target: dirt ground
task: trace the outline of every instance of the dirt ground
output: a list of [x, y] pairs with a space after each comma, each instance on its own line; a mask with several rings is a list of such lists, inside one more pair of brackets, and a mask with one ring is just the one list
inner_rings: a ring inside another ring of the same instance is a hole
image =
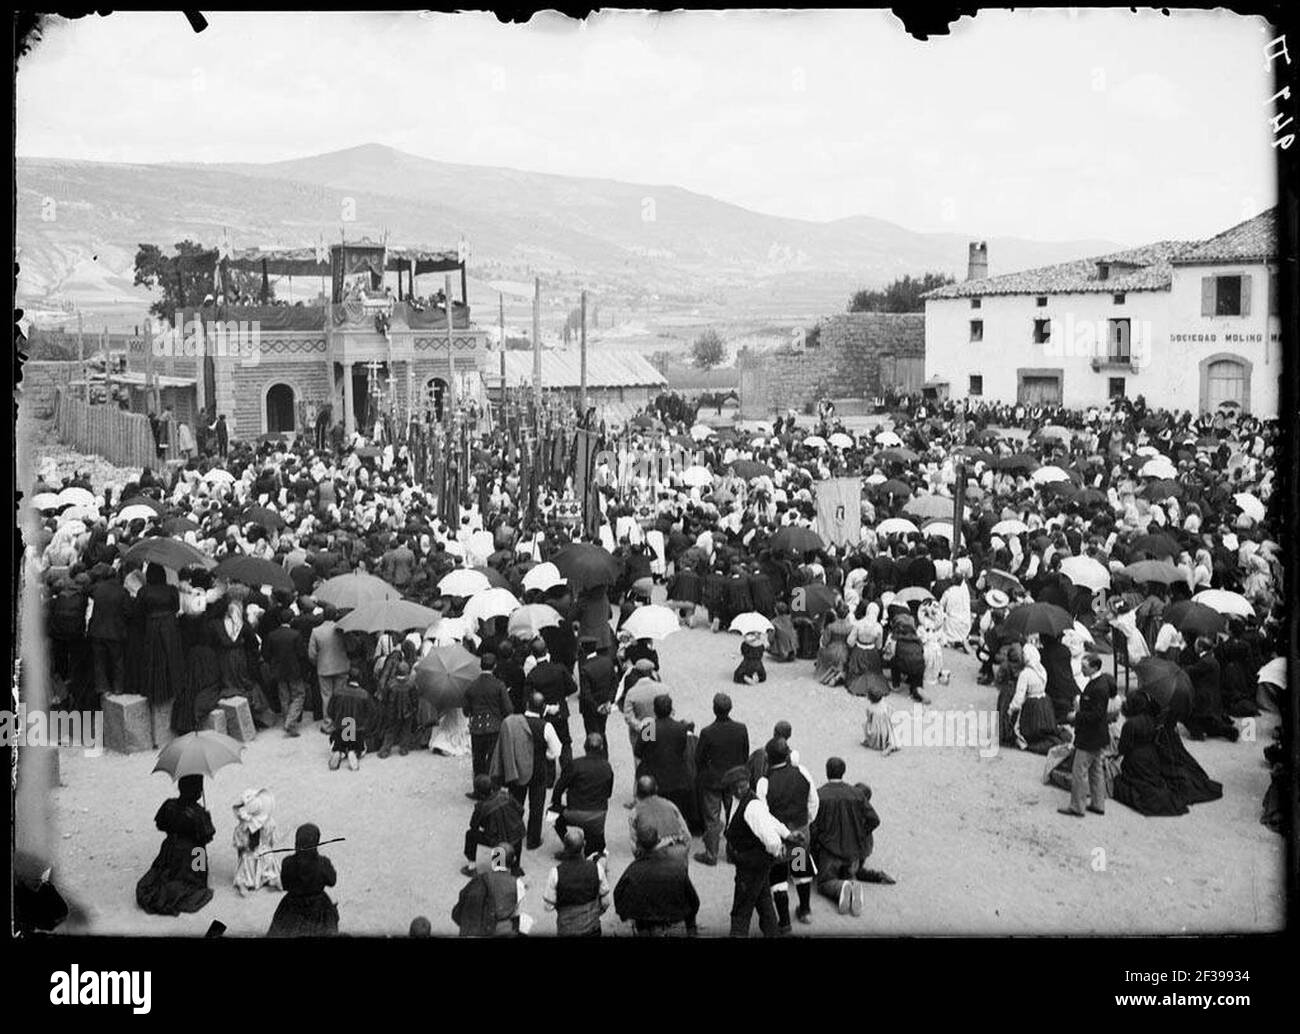
[[[752, 744], [761, 743], [779, 718], [793, 722], [793, 745], [820, 783], [828, 755], [845, 757], [850, 779], [867, 781], [882, 820], [871, 864], [895, 877], [897, 885], [872, 885], [863, 917], [839, 916], [831, 902], [815, 898], [813, 925], [795, 928], [799, 935], [910, 934], [1169, 934], [1278, 930], [1284, 922], [1284, 841], [1257, 821], [1269, 777], [1261, 755], [1275, 718], [1260, 719], [1256, 743], [1194, 742], [1188, 747], [1225, 789], [1224, 797], [1176, 818], [1145, 818], [1112, 801], [1105, 816], [1079, 820], [1056, 814], [1067, 795], [1041, 783], [1042, 757], [1011, 750], [982, 758], [976, 746], [911, 746], [888, 758], [860, 746], [862, 705], [843, 689], [820, 686], [811, 676], [811, 661], [769, 666], [766, 685], [731, 686], [730, 673], [739, 658], [739, 637], [694, 629], [679, 632], [660, 646], [665, 678], [680, 717], [706, 724], [715, 691], [732, 692], [736, 718], [749, 726]], [[225, 767], [209, 785], [208, 801], [218, 832], [210, 853], [215, 899], [197, 915], [168, 918], [145, 915], [134, 904], [134, 883], [148, 867], [162, 838], [151, 826], [156, 806], [173, 790], [168, 776], [151, 773], [153, 754], [87, 756], [66, 747], [60, 752], [62, 783], [53, 801], [59, 848], [58, 883], [91, 910], [90, 933], [201, 936], [214, 918], [226, 923], [230, 935], [260, 935], [267, 929], [279, 895], [269, 890], [243, 900], [233, 891], [232, 804], [244, 787], [270, 787], [276, 798], [281, 837], [290, 844], [297, 823], [315, 821], [325, 837], [346, 836], [348, 841], [325, 849], [340, 873], [335, 895], [347, 935], [402, 935], [414, 915], [427, 915], [438, 933], [455, 932], [449, 916], [464, 880], [457, 874], [469, 811], [470, 761], [423, 753], [363, 760], [360, 771], [328, 771], [326, 737], [312, 731], [292, 740], [277, 729], [259, 733], [240, 765]], [[609, 818], [611, 881], [631, 861], [622, 801], [629, 799], [633, 764], [627, 738], [611, 723], [616, 792]], [[691, 875], [702, 899], [701, 930], [706, 935], [726, 934], [733, 876], [729, 865], [707, 868], [691, 862]], [[930, 691], [936, 709], [993, 708], [994, 690], [976, 685], [974, 659], [948, 651], [953, 681]], [[525, 908], [538, 922], [538, 932], [553, 933], [554, 918], [544, 912], [540, 893], [559, 841], [548, 828], [542, 849], [524, 855], [529, 887]], [[604, 921], [606, 934], [629, 932], [610, 910]], [[893, 696], [895, 708], [910, 706], [904, 695]]]

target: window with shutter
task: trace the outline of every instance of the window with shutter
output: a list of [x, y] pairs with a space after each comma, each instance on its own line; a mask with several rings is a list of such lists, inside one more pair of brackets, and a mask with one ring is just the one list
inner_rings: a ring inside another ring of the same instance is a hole
[[1250, 315], [1251, 290], [1252, 276], [1244, 274], [1240, 278], [1240, 302], [1239, 315], [1246, 316]]
[[1278, 280], [1278, 275], [1275, 273], [1270, 273], [1268, 277], [1268, 315], [1279, 315]]
[[1201, 316], [1206, 317], [1211, 317], [1215, 315], [1216, 299], [1216, 291], [1215, 278], [1211, 276], [1204, 276], [1201, 281]]

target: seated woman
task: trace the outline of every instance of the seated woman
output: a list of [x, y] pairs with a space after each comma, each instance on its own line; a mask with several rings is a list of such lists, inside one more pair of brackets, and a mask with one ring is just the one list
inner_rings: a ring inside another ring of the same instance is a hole
[[324, 890], [337, 884], [337, 875], [329, 859], [319, 854], [320, 832], [316, 825], [309, 823], [298, 827], [295, 836], [295, 851], [281, 866], [281, 881], [286, 893], [276, 909], [267, 937], [316, 937], [337, 935], [339, 918], [337, 907]]
[[848, 658], [848, 650], [847, 641], [851, 626], [848, 620], [848, 608], [842, 601], [837, 603], [833, 619], [826, 624], [822, 632], [821, 643], [815, 666], [815, 673], [822, 685], [839, 685], [844, 682], [845, 668]]
[[789, 605], [780, 601], [775, 607], [776, 613], [772, 620], [773, 624], [768, 650], [772, 657], [779, 662], [789, 662], [795, 659], [797, 651], [797, 634], [790, 613]]
[[744, 635], [741, 645], [742, 661], [733, 674], [733, 683], [754, 685], [766, 681], [766, 673], [763, 665], [764, 647], [764, 632], [752, 631]]
[[874, 690], [881, 699], [890, 692], [889, 682], [883, 671], [882, 648], [884, 631], [877, 619], [879, 608], [876, 603], [858, 606], [862, 617], [854, 624], [848, 640], [850, 652], [846, 668], [846, 684], [850, 693], [856, 696], [871, 696]]
[[863, 747], [882, 751], [886, 756], [899, 750], [890, 708], [885, 698], [888, 694], [889, 686], [882, 676], [878, 684], [874, 684], [867, 691], [868, 704], [863, 728], [864, 732]]
[[1037, 646], [1027, 645], [1023, 648], [1024, 666], [1017, 680], [1015, 692], [1007, 707], [1007, 717], [1013, 721], [1017, 746], [1021, 749], [1044, 755], [1054, 746], [1067, 742], [1067, 738], [1058, 727], [1055, 708], [1046, 694], [1047, 677]]
[[137, 883], [136, 896], [139, 907], [151, 914], [172, 916], [200, 911], [211, 899], [214, 893], [208, 885], [208, 864], [195, 865], [196, 859], [206, 859], [206, 847], [216, 835], [210, 814], [199, 802], [203, 791], [203, 776], [195, 774], [181, 777], [178, 782], [178, 796], [163, 803], [155, 818], [156, 827], [167, 835], [150, 869]]
[[1168, 771], [1156, 742], [1160, 731], [1160, 722], [1154, 714], [1155, 709], [1145, 691], [1139, 690], [1131, 694], [1125, 703], [1126, 720], [1121, 731], [1118, 748], [1120, 771], [1113, 781], [1113, 798], [1141, 814], [1151, 816], [1181, 815], [1188, 812], [1188, 805], [1168, 779]]

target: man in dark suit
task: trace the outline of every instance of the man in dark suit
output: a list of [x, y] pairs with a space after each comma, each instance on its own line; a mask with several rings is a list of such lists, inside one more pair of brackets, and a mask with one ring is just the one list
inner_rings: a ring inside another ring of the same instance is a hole
[[106, 565], [98, 565], [93, 574], [97, 579], [90, 593], [90, 615], [87, 622], [86, 635], [91, 644], [96, 692], [101, 693], [125, 693], [125, 643], [127, 636], [127, 623], [133, 603], [116, 572]]
[[562, 771], [552, 793], [551, 810], [560, 813], [555, 826], [557, 834], [563, 839], [568, 828], [574, 826], [581, 828], [585, 837], [585, 853], [588, 857], [604, 852], [606, 845], [606, 823], [609, 801], [614, 789], [614, 774], [607, 757], [604, 737], [598, 733], [589, 733], [584, 742], [584, 757], [574, 759], [570, 766]]
[[[488, 772], [490, 760], [500, 732], [502, 719], [513, 712], [508, 687], [493, 673], [497, 663], [496, 654], [489, 652], [480, 657], [481, 674], [467, 687], [462, 710], [467, 719], [471, 738], [472, 772], [475, 777]], [[469, 796], [476, 796], [472, 791]]]
[[577, 692], [578, 688], [570, 669], [559, 663], [546, 654], [538, 662], [529, 673], [525, 681], [525, 692], [530, 693], [541, 693], [545, 702], [544, 718], [554, 728], [561, 745], [560, 764], [562, 769], [571, 764], [573, 756], [571, 734], [569, 728], [569, 713], [568, 697]]
[[875, 595], [885, 591], [894, 591], [897, 586], [896, 567], [893, 558], [888, 551], [883, 549], [871, 561], [869, 567], [869, 576]]
[[749, 754], [749, 739], [746, 725], [730, 719], [732, 700], [726, 693], [718, 693], [713, 700], [714, 721], [701, 731], [696, 752], [696, 781], [701, 794], [705, 825], [704, 842], [705, 850], [694, 855], [697, 861], [712, 866], [717, 864], [719, 845], [723, 824], [723, 816], [730, 808], [731, 802], [723, 778], [730, 769], [746, 764]]
[[[262, 646], [263, 656], [269, 666], [271, 678], [277, 689], [284, 718], [285, 736], [294, 737], [299, 735], [298, 726], [304, 706], [306, 690], [300, 657], [301, 635], [290, 623], [295, 615], [285, 607], [278, 614], [274, 627], [265, 633]], [[351, 767], [358, 751], [353, 751], [348, 758]]]
[[923, 544], [918, 544], [915, 548], [912, 558], [907, 570], [907, 585], [923, 588], [928, 591], [932, 589], [936, 578], [936, 570], [934, 564], [929, 555], [928, 548]]
[[691, 780], [687, 755], [689, 734], [694, 730], [694, 722], [683, 722], [672, 717], [673, 707], [671, 697], [665, 693], [654, 698], [654, 722], [646, 728], [633, 750], [640, 763], [639, 774], [653, 777], [657, 785], [659, 795], [671, 801], [684, 815], [690, 810]]
[[584, 656], [579, 665], [579, 708], [583, 721], [585, 734], [597, 733], [604, 737], [609, 712], [612, 708], [616, 687], [616, 671], [608, 650], [601, 650], [596, 639], [585, 636], [581, 641]]

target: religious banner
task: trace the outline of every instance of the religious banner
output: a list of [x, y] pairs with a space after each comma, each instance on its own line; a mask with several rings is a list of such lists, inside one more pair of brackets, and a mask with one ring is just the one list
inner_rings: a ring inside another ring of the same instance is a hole
[[861, 528], [861, 479], [857, 477], [843, 477], [817, 482], [816, 489], [817, 531], [825, 543], [840, 546], [856, 545], [859, 541]]

